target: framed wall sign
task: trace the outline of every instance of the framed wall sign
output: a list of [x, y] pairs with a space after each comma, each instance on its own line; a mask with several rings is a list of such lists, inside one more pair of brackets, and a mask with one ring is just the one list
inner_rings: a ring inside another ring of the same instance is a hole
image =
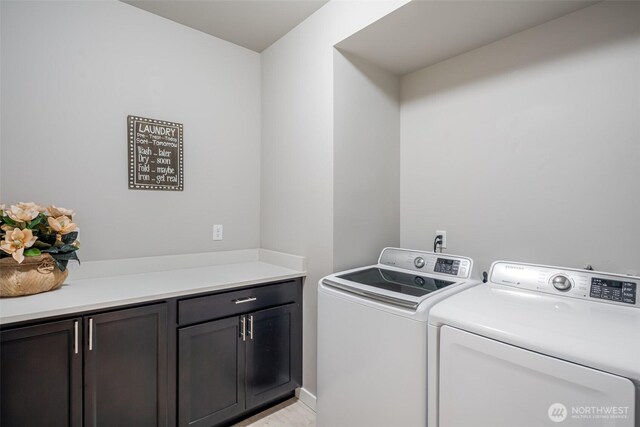
[[129, 173], [129, 189], [144, 190], [158, 190], [183, 191], [183, 124], [133, 116], [128, 116], [128, 151]]

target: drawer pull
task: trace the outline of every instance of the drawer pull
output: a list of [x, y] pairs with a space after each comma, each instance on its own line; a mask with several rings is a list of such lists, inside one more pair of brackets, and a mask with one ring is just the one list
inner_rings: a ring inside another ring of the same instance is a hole
[[241, 304], [255, 301], [258, 299], [255, 297], [245, 297], [247, 298], [235, 299], [237, 300], [231, 300], [236, 304]]

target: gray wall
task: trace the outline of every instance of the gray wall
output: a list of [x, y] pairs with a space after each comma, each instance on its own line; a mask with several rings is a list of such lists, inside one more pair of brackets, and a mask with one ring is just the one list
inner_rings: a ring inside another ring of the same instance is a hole
[[[1, 43], [1, 187], [0, 199], [4, 203], [28, 201], [74, 208], [81, 231], [81, 259], [91, 260], [250, 248], [259, 247], [260, 185], [260, 58], [259, 54], [116, 1], [85, 2], [2, 2]], [[128, 191], [126, 117], [130, 114], [184, 123], [184, 192]], [[224, 224], [225, 239], [219, 243], [211, 240], [211, 224]]]
[[382, 248], [399, 245], [400, 220], [399, 199], [400, 127], [399, 78], [357, 57], [334, 50], [334, 204], [334, 240], [333, 263], [335, 271], [375, 264]]
[[403, 4], [405, 1], [375, 2], [345, 2], [331, 1], [262, 53], [262, 98], [261, 243], [263, 248], [302, 255], [308, 257], [308, 275], [305, 283], [303, 307], [304, 312], [303, 379], [304, 387], [312, 394], [316, 394], [316, 287], [319, 279], [333, 271], [333, 188], [333, 45]]
[[419, 71], [402, 78], [401, 129], [401, 246], [430, 249], [436, 228], [448, 230], [448, 252], [472, 256], [479, 270], [488, 269], [493, 260], [503, 259], [579, 267], [591, 264], [596, 268], [624, 273], [640, 273], [640, 104], [640, 4], [636, 2], [603, 2]]

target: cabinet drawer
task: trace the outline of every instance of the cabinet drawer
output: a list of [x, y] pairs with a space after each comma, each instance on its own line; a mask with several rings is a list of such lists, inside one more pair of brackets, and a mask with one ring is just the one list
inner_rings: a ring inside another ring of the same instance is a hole
[[225, 317], [257, 310], [276, 305], [284, 304], [296, 301], [299, 288], [296, 284], [296, 279], [271, 285], [251, 288], [182, 300], [178, 302], [178, 321], [179, 325], [191, 324]]

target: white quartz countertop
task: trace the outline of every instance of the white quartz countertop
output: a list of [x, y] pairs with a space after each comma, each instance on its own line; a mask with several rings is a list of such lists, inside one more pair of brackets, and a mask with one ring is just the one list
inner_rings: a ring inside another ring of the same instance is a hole
[[[170, 263], [163, 262], [162, 257], [122, 261], [108, 261], [108, 271], [127, 271], [127, 274], [103, 277], [84, 277], [79, 273], [79, 279], [74, 279], [74, 270], [60, 289], [39, 294], [21, 297], [0, 299], [0, 324], [6, 324], [120, 306], [231, 288], [301, 277], [305, 275], [305, 263], [303, 258], [259, 249], [253, 254], [253, 250], [228, 252], [221, 256], [200, 257], [198, 262], [193, 262], [192, 256], [189, 268], [176, 268], [182, 256], [172, 257]], [[98, 273], [105, 269], [104, 263], [96, 262], [88, 269]], [[157, 269], [160, 264], [173, 268], [161, 271], [145, 271], [145, 266]], [[202, 263], [215, 265], [196, 265]]]

